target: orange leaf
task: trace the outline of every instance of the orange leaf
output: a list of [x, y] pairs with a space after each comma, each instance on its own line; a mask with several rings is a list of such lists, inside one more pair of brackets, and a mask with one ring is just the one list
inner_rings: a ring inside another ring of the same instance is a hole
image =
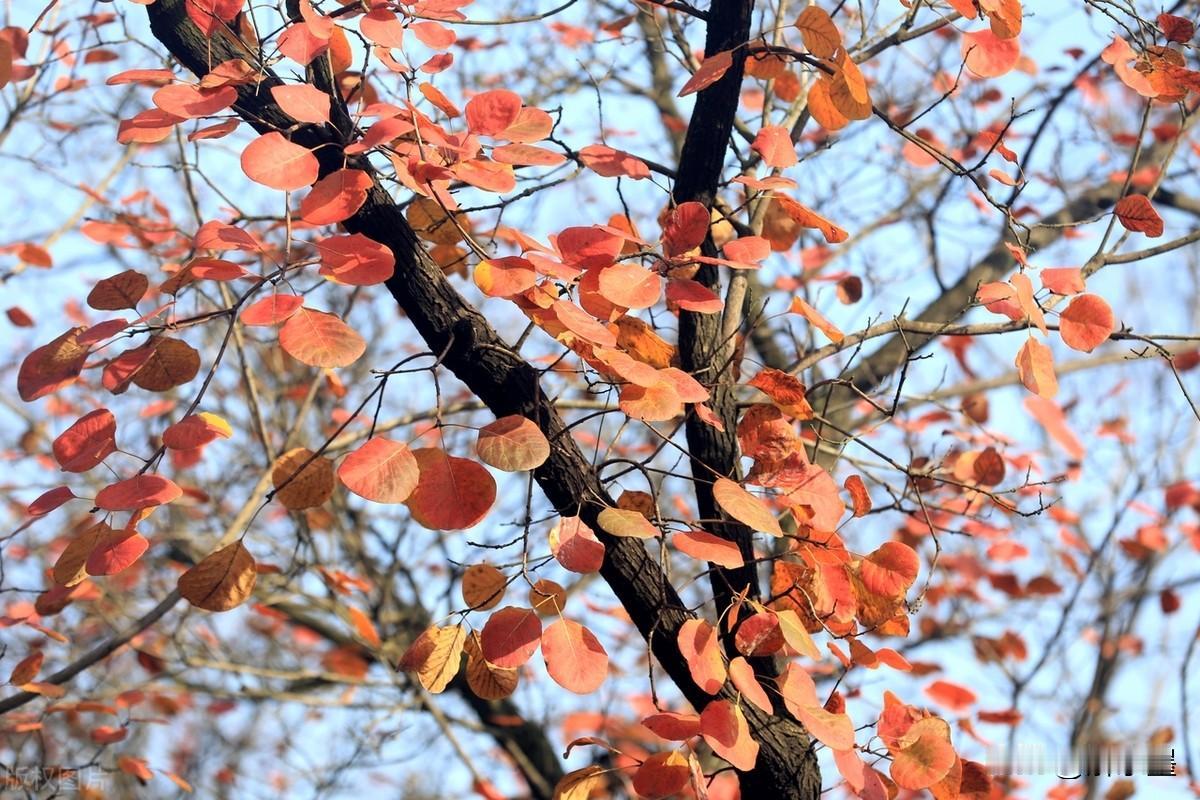
[[134, 270], [127, 270], [111, 277], [99, 281], [89, 294], [87, 300], [89, 307], [98, 310], [111, 310], [134, 309], [145, 294], [149, 286], [149, 279], [144, 275]]
[[964, 33], [961, 48], [967, 69], [980, 78], [992, 78], [1001, 76], [1012, 70], [1021, 59], [1021, 48], [1018, 38], [999, 38], [990, 28], [977, 31]]
[[955, 712], [962, 712], [975, 703], [977, 698], [974, 692], [963, 686], [949, 681], [937, 680], [925, 688], [925, 694], [935, 702]]
[[205, 610], [216, 612], [227, 611], [242, 604], [249, 596], [256, 582], [256, 562], [240, 540], [212, 553], [179, 577], [178, 586], [180, 592], [192, 605]]
[[501, 418], [481, 428], [476, 445], [476, 452], [484, 463], [508, 472], [532, 470], [544, 463], [550, 455], [550, 445], [542, 431], [533, 421], [519, 415], [509, 415]]
[[751, 494], [735, 482], [727, 478], [718, 478], [713, 487], [713, 495], [719, 505], [732, 517], [753, 529], [779, 537], [784, 534], [775, 516], [761, 499]]
[[421, 448], [411, 452], [417, 461], [420, 477], [418, 484], [406, 502], [414, 520], [424, 527], [436, 530], [455, 530], [469, 528], [481, 521], [494, 504], [496, 497], [496, 483], [490, 472], [479, 463], [468, 459], [451, 456], [437, 448]]
[[357, 212], [365, 202], [372, 184], [371, 178], [364, 170], [346, 168], [335, 171], [316, 182], [300, 204], [300, 215], [307, 222], [314, 225], [325, 225], [344, 221]]
[[481, 650], [485, 659], [496, 666], [504, 668], [517, 668], [526, 663], [539, 646], [542, 630], [541, 621], [532, 609], [509, 606], [491, 614], [481, 633]]
[[679, 91], [677, 97], [683, 97], [706, 88], [719, 80], [733, 66], [732, 51], [724, 51], [706, 57], [697, 70]]
[[532, 263], [526, 259], [515, 256], [507, 256], [480, 261], [473, 270], [472, 276], [475, 283], [484, 294], [493, 297], [510, 297], [521, 293], [535, 286], [537, 274]]
[[652, 539], [661, 535], [661, 531], [641, 513], [635, 510], [612, 508], [605, 508], [598, 514], [597, 521], [603, 531], [613, 536], [643, 539]]
[[1051, 350], [1045, 345], [1032, 338], [1028, 338], [1016, 356], [1016, 364], [1022, 383], [1032, 392], [1047, 399], [1053, 399], [1058, 390], [1057, 378], [1055, 374]]
[[678, 633], [677, 642], [681, 654], [687, 663], [693, 680], [701, 690], [711, 695], [715, 695], [725, 683], [727, 673], [716, 631], [707, 621], [696, 619], [689, 619], [682, 624]]
[[845, 479], [844, 486], [851, 496], [853, 507], [853, 516], [862, 517], [868, 514], [872, 507], [872, 502], [868, 491], [861, 477], [857, 475], [850, 475]]
[[99, 464], [110, 454], [115, 451], [116, 420], [112, 413], [106, 409], [102, 408], [91, 412], [80, 418], [54, 440], [52, 447], [54, 457], [64, 471], [77, 473], [87, 471]]
[[770, 699], [766, 692], [759, 683], [749, 662], [743, 656], [736, 656], [729, 663], [729, 676], [735, 686], [744, 698], [768, 714], [773, 713]]
[[678, 550], [694, 558], [731, 569], [743, 566], [745, 563], [737, 544], [701, 530], [693, 530], [685, 533], [679, 533], [672, 536], [671, 543]]
[[35, 349], [26, 356], [19, 369], [17, 380], [18, 393], [23, 401], [30, 402], [77, 381], [89, 350], [78, 342], [78, 337], [85, 329], [80, 326], [65, 332], [49, 343]]
[[918, 555], [911, 547], [901, 542], [890, 541], [885, 543], [863, 559], [860, 566], [860, 574], [864, 585], [870, 592], [887, 597], [898, 597], [903, 595], [916, 579], [919, 572], [920, 562]]
[[201, 447], [219, 438], [228, 439], [232, 434], [232, 429], [228, 422], [219, 416], [208, 412], [203, 412], [185, 417], [168, 427], [162, 434], [162, 442], [168, 449], [185, 450]]
[[39, 649], [27, 656], [14, 666], [9, 679], [9, 684], [20, 685], [31, 682], [37, 675], [41, 668], [44, 658], [44, 653]]
[[599, 276], [599, 287], [601, 295], [616, 305], [629, 309], [642, 309], [649, 308], [657, 303], [662, 295], [662, 278], [656, 273], [631, 262], [623, 262], [601, 270]]
[[658, 800], [675, 795], [683, 790], [690, 780], [690, 771], [687, 759], [676, 751], [661, 753], [655, 753], [646, 758], [638, 768], [633, 777], [633, 787], [638, 796], [650, 800]]
[[306, 448], [294, 448], [279, 456], [272, 470], [271, 478], [275, 491], [274, 498], [287, 508], [293, 510], [301, 510], [323, 505], [332, 495], [335, 484], [333, 462], [323, 456], [313, 457], [314, 453]]
[[473, 133], [486, 136], [497, 136], [516, 121], [522, 107], [522, 101], [519, 95], [509, 90], [497, 89], [473, 96], [466, 104], [465, 113], [468, 129]]
[[[752, 143], [751, 148], [760, 154], [767, 165], [773, 168], [782, 169], [792, 166], [799, 162], [788, 130], [781, 126], [773, 125], [767, 125], [760, 130]], [[809, 10], [818, 8], [810, 5]]]
[[1063, 342], [1073, 349], [1085, 352], [1090, 352], [1107, 340], [1116, 327], [1113, 311], [1105, 299], [1093, 294], [1081, 294], [1073, 299], [1066, 309], [1061, 312], [1059, 332]]
[[579, 151], [579, 157], [583, 164], [601, 177], [629, 177], [636, 180], [647, 178], [651, 175], [646, 163], [624, 151], [619, 150], [603, 145], [597, 144], [585, 147]]
[[802, 316], [812, 325], [821, 331], [835, 344], [842, 342], [845, 338], [843, 332], [816, 309], [801, 297], [797, 296], [792, 299], [791, 311]]
[[182, 491], [172, 480], [153, 474], [142, 474], [107, 486], [97, 494], [95, 502], [99, 508], [109, 511], [125, 511], [151, 507], [169, 503], [181, 496]]
[[490, 610], [500, 603], [506, 591], [508, 581], [503, 572], [490, 564], [478, 564], [467, 567], [461, 580], [461, 592], [465, 603], [473, 610]]
[[561, 619], [545, 629], [541, 636], [541, 647], [548, 674], [554, 681], [567, 690], [577, 694], [588, 694], [600, 687], [607, 675], [609, 661], [606, 651], [589, 629], [571, 620]]
[[700, 734], [700, 716], [693, 714], [684, 714], [673, 712], [660, 712], [642, 719], [641, 724], [657, 736], [661, 738], [673, 741], [684, 741]]
[[892, 749], [893, 761], [890, 771], [891, 777], [900, 787], [915, 790], [925, 789], [940, 781], [952, 768], [958, 758], [950, 742], [950, 731], [946, 722], [936, 717], [928, 717], [914, 723], [900, 739], [896, 748]]
[[345, 458], [337, 470], [337, 476], [350, 491], [365, 499], [380, 503], [401, 503], [408, 499], [418, 484], [419, 470], [417, 462], [407, 445], [382, 437], [373, 437]]
[[283, 350], [300, 362], [314, 367], [327, 368], [345, 367], [357, 360], [366, 349], [366, 341], [335, 314], [300, 307], [296, 313], [289, 317], [280, 331], [279, 340]]
[[308, 83], [279, 85], [271, 88], [272, 97], [284, 112], [299, 122], [322, 124], [330, 121], [330, 96]]
[[269, 132], [252, 141], [244, 150], [241, 157], [241, 168], [251, 180], [277, 190], [291, 191], [313, 184], [319, 176], [319, 163], [315, 155], [306, 148], [288, 141], [278, 132]]
[[815, 5], [809, 5], [799, 16], [794, 24], [799, 30], [806, 49], [815, 56], [824, 59], [831, 59], [842, 43], [840, 32], [827, 12]]
[[549, 537], [549, 546], [555, 558], [565, 569], [579, 573], [589, 573], [598, 571], [602, 565], [605, 553], [605, 545], [596, 539], [595, 533], [578, 517], [562, 517], [551, 531]]
[[803, 384], [791, 374], [768, 367], [761, 370], [747, 385], [758, 388], [771, 399], [780, 410], [798, 420], [812, 419], [814, 412], [806, 398], [806, 390]]
[[748, 723], [741, 709], [728, 700], [715, 700], [706, 706], [701, 715], [701, 735], [715, 753], [739, 770], [746, 771], [753, 769], [759, 753], [759, 744], [751, 737]]
[[780, 203], [787, 216], [800, 226], [806, 228], [818, 229], [822, 234], [828, 243], [834, 244], [846, 241], [849, 235], [846, 231], [815, 212], [799, 203], [786, 195], [777, 194], [774, 195], [775, 202]]

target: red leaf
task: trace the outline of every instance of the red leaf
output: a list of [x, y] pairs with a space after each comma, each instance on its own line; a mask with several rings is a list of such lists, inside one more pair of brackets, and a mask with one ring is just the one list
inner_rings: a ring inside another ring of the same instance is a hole
[[493, 297], [510, 297], [521, 293], [535, 286], [537, 274], [532, 263], [527, 259], [515, 256], [507, 256], [483, 260], [477, 264], [472, 274], [475, 283], [484, 294]]
[[496, 497], [496, 483], [490, 472], [478, 462], [449, 455], [439, 448], [421, 448], [411, 452], [417, 461], [420, 477], [416, 487], [406, 501], [413, 518], [420, 525], [435, 530], [455, 530], [469, 528], [481, 521], [494, 504]]
[[678, 550], [694, 558], [731, 569], [743, 566], [745, 563], [737, 544], [701, 530], [694, 530], [684, 533], [675, 534], [671, 539], [672, 545]]
[[798, 159], [788, 130], [782, 126], [768, 125], [760, 130], [752, 143], [751, 148], [760, 154], [767, 165], [773, 168], [782, 169], [789, 167], [797, 163]]
[[135, 563], [148, 549], [149, 542], [135, 530], [118, 530], [110, 532], [108, 536], [95, 547], [89, 555], [86, 562], [87, 575], [98, 576], [106, 576], [118, 573]]
[[667, 304], [697, 313], [718, 313], [725, 307], [721, 298], [702, 284], [694, 280], [683, 278], [676, 278], [668, 281], [666, 292]]
[[1021, 48], [1018, 38], [1000, 38], [988, 28], [977, 31], [964, 33], [961, 47], [967, 69], [977, 76], [983, 78], [992, 78], [1001, 76], [1012, 70], [1021, 59]]
[[593, 531], [578, 517], [562, 517], [549, 534], [549, 546], [556, 560], [567, 570], [578, 573], [589, 573], [598, 571], [602, 565], [605, 552], [605, 545], [597, 540]]
[[321, 255], [320, 274], [338, 283], [359, 286], [375, 285], [386, 281], [394, 275], [395, 256], [386, 245], [360, 234], [330, 236], [317, 242], [316, 246]]
[[759, 753], [759, 744], [751, 737], [748, 724], [744, 715], [740, 709], [728, 700], [715, 700], [706, 706], [701, 715], [701, 732], [704, 739], [718, 756], [724, 759], [739, 770], [746, 771], [753, 769]]
[[418, 484], [419, 470], [417, 460], [406, 445], [383, 437], [373, 437], [343, 460], [337, 471], [338, 478], [350, 491], [368, 500], [380, 503], [401, 503], [408, 499]]
[[1160, 13], [1157, 18], [1158, 25], [1167, 40], [1179, 43], [1188, 43], [1195, 34], [1195, 26], [1189, 19], [1166, 13]]
[[1076, 350], [1090, 352], [1105, 341], [1115, 329], [1116, 325], [1112, 309], [1103, 298], [1092, 294], [1080, 294], [1060, 314], [1060, 335], [1064, 343]]
[[484, 658], [493, 665], [504, 668], [517, 668], [526, 663], [532, 656], [539, 644], [542, 632], [541, 620], [533, 609], [509, 606], [495, 612], [490, 616], [481, 633], [481, 647]]
[[316, 183], [302, 201], [300, 207], [301, 217], [307, 222], [314, 225], [330, 224], [344, 221], [355, 214], [365, 202], [372, 184], [371, 178], [365, 171], [354, 169], [341, 169], [329, 174]]
[[850, 475], [845, 479], [844, 486], [851, 496], [853, 507], [853, 513], [855, 517], [863, 517], [871, 511], [872, 503], [869, 493], [861, 477], [857, 475]]
[[917, 578], [920, 565], [919, 557], [911, 547], [901, 542], [890, 541], [885, 543], [863, 559], [860, 568], [860, 574], [864, 585], [870, 592], [887, 597], [895, 597], [902, 596]]
[[1130, 231], [1143, 233], [1150, 238], [1160, 237], [1164, 231], [1163, 220], [1146, 196], [1138, 194], [1132, 194], [1119, 199], [1114, 207], [1114, 212], [1123, 226]]
[[583, 164], [594, 172], [603, 177], [629, 177], [636, 180], [648, 178], [650, 174], [649, 167], [642, 161], [626, 152], [609, 147], [605, 145], [596, 144], [585, 147], [579, 151], [579, 157]]
[[239, 320], [246, 326], [271, 326], [283, 323], [301, 309], [304, 303], [304, 298], [296, 295], [274, 294], [254, 303], [243, 310], [239, 316]]
[[681, 255], [700, 246], [708, 235], [711, 217], [709, 209], [699, 202], [689, 201], [679, 205], [668, 212], [663, 222], [663, 236], [665, 253], [669, 256]]
[[465, 113], [468, 128], [472, 133], [494, 137], [502, 133], [517, 120], [522, 107], [522, 98], [513, 91], [498, 89], [481, 93], [472, 97], [466, 104]]
[[782, 536], [783, 532], [775, 516], [762, 500], [748, 492], [735, 482], [727, 478], [718, 478], [713, 487], [713, 496], [724, 511], [732, 517], [753, 529], [778, 537]]
[[1053, 399], [1058, 390], [1057, 379], [1054, 370], [1052, 354], [1049, 347], [1032, 338], [1028, 338], [1018, 353], [1015, 362], [1022, 382], [1030, 391], [1047, 399]]
[[39, 517], [49, 513], [70, 500], [76, 497], [70, 488], [66, 486], [59, 486], [45, 492], [27, 506], [26, 513], [32, 517]]
[[295, 314], [288, 318], [280, 332], [279, 339], [281, 347], [295, 359], [310, 366], [325, 368], [345, 367], [357, 360], [365, 352], [366, 342], [336, 315], [301, 307]]
[[590, 630], [576, 622], [565, 619], [561, 619], [545, 629], [541, 636], [542, 653], [549, 676], [562, 687], [577, 694], [588, 694], [600, 687], [607, 675], [609, 659], [603, 647]]
[[219, 438], [228, 439], [232, 434], [232, 429], [227, 421], [212, 413], [202, 412], [198, 414], [190, 415], [170, 426], [163, 432], [162, 439], [164, 446], [176, 450], [188, 450], [201, 447]]
[[181, 496], [182, 490], [172, 481], [159, 475], [143, 474], [112, 484], [99, 491], [95, 499], [96, 506], [106, 511], [123, 511], [141, 509], [169, 503]]
[[693, 714], [684, 714], [673, 712], [660, 712], [642, 719], [641, 724], [653, 733], [661, 738], [672, 741], [684, 741], [700, 734], [700, 716]]
[[485, 426], [480, 431], [475, 450], [483, 462], [509, 473], [534, 469], [544, 463], [550, 454], [550, 445], [544, 434], [533, 421], [518, 415], [509, 415]]
[[662, 295], [662, 279], [657, 273], [630, 262], [623, 262], [603, 269], [599, 275], [599, 286], [601, 295], [616, 305], [629, 309], [645, 309], [655, 305]]
[[116, 449], [115, 441], [116, 427], [115, 417], [106, 409], [100, 408], [80, 418], [54, 440], [52, 447], [55, 459], [66, 472], [85, 472], [101, 462]]
[[680, 90], [677, 96], [682, 97], [704, 89], [716, 82], [729, 70], [733, 63], [732, 51], [724, 51], [706, 57], [697, 70]]
[[925, 693], [935, 702], [955, 712], [962, 712], [975, 703], [977, 698], [974, 692], [965, 687], [958, 684], [943, 680], [936, 680], [924, 689]]
[[693, 680], [701, 690], [711, 695], [715, 695], [725, 683], [727, 673], [716, 631], [707, 621], [696, 619], [689, 619], [682, 624], [678, 633], [677, 642], [681, 654], [687, 663]]
[[1040, 274], [1042, 285], [1053, 293], [1061, 295], [1073, 295], [1085, 291], [1085, 282], [1080, 268], [1048, 268], [1042, 270]]
[[318, 179], [319, 163], [316, 157], [310, 150], [287, 140], [278, 132], [270, 132], [252, 141], [244, 150], [241, 157], [241, 168], [251, 180], [277, 190], [290, 191], [311, 185]]
[[78, 335], [84, 331], [84, 327], [77, 327], [65, 332], [49, 343], [35, 349], [24, 358], [19, 369], [17, 379], [18, 394], [24, 402], [29, 402], [49, 394], [76, 381], [85, 362], [89, 350], [78, 342]]
[[732, 262], [731, 267], [736, 268], [758, 268], [761, 262], [770, 256], [771, 250], [770, 242], [765, 238], [758, 236], [743, 236], [728, 242], [722, 247], [725, 258]]
[[272, 97], [284, 112], [299, 122], [318, 124], [330, 122], [330, 96], [308, 83], [301, 84], [278, 85], [271, 88]]

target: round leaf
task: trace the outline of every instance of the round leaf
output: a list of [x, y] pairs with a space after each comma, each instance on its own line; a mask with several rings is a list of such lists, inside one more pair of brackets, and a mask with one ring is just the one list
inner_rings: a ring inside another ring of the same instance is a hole
[[213, 612], [227, 611], [243, 603], [252, 592], [256, 579], [256, 566], [253, 558], [241, 542], [237, 541], [210, 554], [182, 575], [178, 581], [178, 587], [183, 597], [196, 607]]

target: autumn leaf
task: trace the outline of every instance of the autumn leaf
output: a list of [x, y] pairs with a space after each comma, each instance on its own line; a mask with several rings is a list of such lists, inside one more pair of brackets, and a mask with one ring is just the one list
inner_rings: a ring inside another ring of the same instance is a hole
[[713, 485], [713, 496], [722, 509], [735, 519], [753, 529], [777, 536], [782, 536], [783, 532], [775, 516], [761, 499], [755, 497], [729, 478], [718, 478]]
[[213, 612], [224, 612], [240, 605], [251, 595], [256, 579], [256, 568], [255, 561], [241, 541], [237, 541], [212, 553], [179, 577], [178, 586], [180, 592], [193, 606]]
[[1032, 392], [1046, 399], [1053, 399], [1058, 390], [1057, 379], [1054, 370], [1052, 354], [1049, 347], [1030, 337], [1022, 346], [1016, 357], [1016, 364], [1022, 383]]
[[1114, 206], [1114, 213], [1122, 225], [1129, 231], [1143, 233], [1150, 238], [1160, 237], [1164, 231], [1164, 222], [1146, 195], [1132, 194], [1121, 198]]
[[727, 700], [716, 700], [706, 705], [701, 715], [701, 733], [704, 739], [718, 756], [724, 759], [739, 770], [746, 771], [753, 769], [757, 761], [760, 747], [758, 742], [751, 737], [748, 723], [741, 709]]
[[336, 315], [307, 308], [300, 308], [288, 318], [280, 331], [279, 342], [284, 351], [299, 361], [310, 366], [324, 368], [335, 368], [348, 366], [358, 359], [366, 349], [366, 341]]
[[466, 569], [461, 580], [461, 593], [464, 601], [471, 610], [490, 610], [500, 603], [507, 588], [508, 580], [502, 571], [489, 564], [475, 564]]
[[380, 503], [402, 503], [407, 500], [417, 486], [419, 478], [419, 469], [416, 458], [405, 444], [382, 437], [372, 437], [360, 447], [348, 455], [337, 468], [337, 477], [350, 491], [365, 499]]
[[963, 56], [967, 69], [976, 76], [982, 78], [993, 78], [1005, 75], [1015, 67], [1021, 58], [1021, 48], [1018, 38], [1000, 38], [990, 28], [964, 33], [961, 46]]
[[281, 133], [272, 131], [252, 141], [243, 151], [241, 158], [242, 169], [250, 179], [267, 187], [283, 191], [291, 191], [314, 184], [319, 174], [319, 163], [316, 157], [310, 150], [285, 139]]
[[1059, 333], [1064, 343], [1076, 350], [1090, 352], [1106, 341], [1115, 329], [1116, 323], [1112, 309], [1103, 298], [1092, 294], [1080, 294], [1061, 312]]
[[509, 606], [493, 613], [485, 624], [481, 634], [481, 652], [488, 662], [502, 668], [517, 668], [526, 663], [537, 649], [541, 641], [542, 625], [535, 611], [527, 608]]
[[84, 415], [53, 440], [52, 449], [55, 459], [64, 471], [77, 473], [88, 471], [100, 463], [115, 450], [116, 419], [108, 409], [101, 408]]
[[496, 494], [496, 481], [484, 466], [469, 459], [452, 456], [437, 448], [421, 448], [411, 452], [417, 462], [420, 477], [416, 487], [409, 496], [406, 502], [414, 520], [423, 526], [435, 530], [458, 530], [472, 527], [482, 520], [495, 502]]
[[818, 6], [810, 5], [803, 10], [794, 24], [799, 30], [806, 49], [815, 56], [822, 59], [831, 59], [841, 44], [841, 35], [828, 13]]
[[322, 505], [332, 496], [335, 483], [332, 461], [324, 456], [318, 456], [306, 448], [295, 448], [279, 456], [272, 469], [271, 477], [276, 499], [288, 509], [301, 510]]
[[724, 75], [733, 65], [732, 51], [722, 51], [705, 58], [698, 69], [678, 92], [677, 97], [683, 97], [702, 90], [721, 79]]
[[542, 631], [540, 643], [547, 671], [553, 680], [567, 690], [577, 694], [588, 694], [598, 689], [607, 676], [609, 659], [606, 651], [591, 631], [573, 620], [561, 619]]

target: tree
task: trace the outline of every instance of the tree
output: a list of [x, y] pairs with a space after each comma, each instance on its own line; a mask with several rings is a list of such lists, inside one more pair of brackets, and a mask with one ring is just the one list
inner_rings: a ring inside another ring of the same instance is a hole
[[[1077, 2], [1050, 13], [1010, 0], [791, 5], [740, 0], [490, 8], [457, 2], [246, 5], [239, 0], [123, 0], [99, 10], [65, 4], [0, 31], [5, 146], [19, 171], [3, 274], [15, 348], [8, 387], [13, 534], [5, 539], [6, 659], [12, 663], [3, 756], [14, 785], [42, 791], [75, 774], [232, 797], [253, 791], [360, 792], [397, 758], [454, 758], [455, 770], [404, 767], [436, 796], [472, 788], [479, 796], [815, 798], [833, 785], [866, 799], [924, 790], [939, 798], [1003, 797], [1020, 783], [1001, 774], [1021, 733], [1065, 717], [1064, 744], [1086, 750], [1153, 727], [1152, 745], [1180, 731], [1189, 776], [1188, 669], [1198, 634], [1152, 643], [1195, 582], [1200, 494], [1194, 481], [1197, 250], [1195, 4]], [[1145, 656], [1178, 683], [1178, 701], [1132, 721], [1118, 696], [1123, 668]], [[986, 765], [971, 742], [999, 738], [1008, 750]]]

